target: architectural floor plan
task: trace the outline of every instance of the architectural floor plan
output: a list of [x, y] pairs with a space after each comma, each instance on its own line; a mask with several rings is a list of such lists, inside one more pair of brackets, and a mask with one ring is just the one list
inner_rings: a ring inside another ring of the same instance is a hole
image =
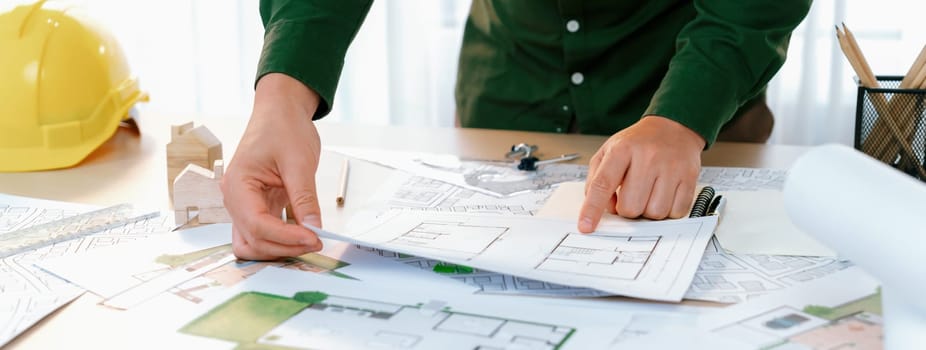
[[608, 293], [588, 288], [575, 287], [552, 283], [479, 269], [463, 265], [459, 265], [385, 250], [365, 247], [357, 248], [373, 252], [383, 257], [392, 259], [424, 270], [431, 271], [444, 275], [478, 288], [477, 293], [492, 294], [501, 294], [551, 296], [591, 297], [612, 295]]
[[770, 190], [782, 190], [787, 174], [787, 169], [761, 168], [718, 167], [710, 167], [706, 166], [701, 169], [698, 181], [700, 183], [710, 185], [718, 191], [728, 191], [732, 190], [741, 191]]
[[454, 156], [443, 154], [434, 154], [419, 152], [402, 152], [363, 148], [337, 147], [326, 147], [326, 150], [406, 172], [444, 182], [493, 196], [502, 197], [549, 189], [559, 183], [584, 180], [587, 175], [587, 166], [576, 164], [551, 164], [542, 166], [536, 171], [522, 171], [517, 169], [514, 161], [507, 162], [462, 160]]
[[474, 291], [472, 287], [362, 251], [342, 242], [328, 242], [322, 251], [297, 257], [272, 261], [236, 261], [231, 249], [231, 224], [213, 224], [175, 232], [142, 242], [111, 249], [104, 249], [42, 262], [41, 267], [78, 285], [106, 299], [102, 304], [119, 309], [129, 309], [164, 295], [178, 297], [192, 304], [196, 304], [245, 280], [265, 268], [274, 267], [388, 284], [398, 280], [413, 281], [419, 285], [442, 289], [450, 292], [459, 290], [470, 293]]
[[637, 280], [643, 268], [656, 248], [661, 236], [646, 236], [640, 237], [602, 234], [593, 236], [579, 233], [569, 233], [557, 244], [550, 254], [534, 268], [543, 271], [574, 273], [604, 278], [623, 280]]
[[790, 350], [829, 349], [883, 349], [884, 329], [880, 287], [877, 281], [856, 267], [849, 267], [810, 282], [772, 293], [766, 296], [701, 314], [696, 325], [680, 323], [630, 339], [614, 348], [666, 348], [679, 349], [692, 347], [718, 349]]
[[[819, 278], [850, 266], [850, 262], [832, 258], [758, 255], [737, 255], [724, 252], [715, 240], [711, 240], [692, 283], [684, 298], [725, 303], [735, 303]], [[383, 185], [375, 200], [384, 209], [399, 209], [444, 212], [508, 215], [534, 215], [541, 209], [553, 190], [535, 191], [519, 195], [499, 198], [429, 178], [403, 173], [398, 173]], [[373, 249], [378, 254], [423, 269], [437, 272], [478, 287], [481, 293], [562, 296], [603, 296], [611, 294], [593, 289], [568, 286], [515, 276], [388, 251]], [[779, 190], [787, 173], [784, 169], [768, 169], [703, 167], [699, 181], [723, 190]]]
[[430, 178], [402, 173], [398, 173], [385, 182], [372, 202], [386, 209], [400, 209], [465, 213], [480, 213], [504, 215], [532, 215], [543, 206], [548, 196], [552, 193], [552, 189], [547, 189], [532, 191], [514, 196], [496, 197]]
[[395, 210], [383, 214], [369, 227], [357, 227], [343, 235], [316, 230], [321, 236], [336, 237], [371, 247], [439, 260], [455, 264], [531, 278], [547, 282], [592, 288], [616, 294], [662, 300], [680, 300], [689, 285], [716, 222], [716, 217], [652, 222], [638, 222], [628, 221], [602, 224], [594, 234], [578, 234], [572, 221], [513, 216], [450, 214], [437, 212], [415, 213], [402, 210]]
[[851, 262], [837, 258], [763, 255], [744, 255], [725, 253], [713, 238], [700, 264], [690, 289], [686, 294], [686, 299], [704, 300], [725, 303], [738, 303], [759, 296], [818, 279], [852, 266]]
[[[178, 333], [226, 341], [233, 348], [342, 349], [362, 348], [377, 349], [592, 349], [604, 348], [639, 331], [645, 334], [650, 325], [639, 317], [648, 317], [615, 304], [585, 304], [581, 301], [573, 301], [580, 306], [569, 306], [570, 301], [547, 303], [542, 307], [523, 299], [499, 296], [474, 296], [470, 294], [445, 294], [406, 285], [393, 288], [312, 274], [303, 274], [290, 270], [266, 268], [224, 295], [203, 305], [195, 317], [179, 326]], [[653, 311], [651, 320], [666, 320]]]
[[[385, 348], [428, 349], [465, 344], [472, 349], [486, 348], [555, 349], [561, 347], [576, 329], [567, 326], [539, 323], [445, 310], [426, 310], [421, 304], [406, 305], [340, 296], [312, 290], [299, 292], [291, 296], [284, 296], [254, 292], [242, 292], [181, 329], [184, 333], [237, 342], [243, 346], [279, 346], [289, 348], [334, 349], [363, 348]], [[243, 320], [255, 317], [261, 318], [263, 328], [246, 323], [240, 327], [228, 327], [227, 319]]]
[[[50, 313], [69, 302], [82, 293], [82, 289], [36, 267], [33, 264], [46, 260], [133, 241], [170, 231], [174, 226], [171, 214], [160, 216], [76, 239], [44, 247], [20, 254], [0, 259], [0, 346]], [[5, 195], [0, 195], [0, 235], [31, 226], [64, 218], [94, 209], [92, 206], [27, 198]]]
[[784, 292], [741, 304], [705, 317], [703, 328], [713, 335], [737, 340], [758, 349], [882, 349], [883, 327], [880, 287], [877, 282], [859, 269], [853, 267], [833, 274], [827, 277]]

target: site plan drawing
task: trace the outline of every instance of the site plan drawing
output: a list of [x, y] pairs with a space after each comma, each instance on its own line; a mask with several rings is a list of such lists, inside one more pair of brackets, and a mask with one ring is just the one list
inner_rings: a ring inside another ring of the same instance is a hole
[[710, 333], [743, 342], [756, 349], [796, 349], [800, 348], [827, 349], [878, 349], [882, 348], [883, 330], [880, 289], [878, 282], [857, 268], [852, 267], [833, 274], [825, 278], [779, 293], [721, 310], [715, 314], [706, 314], [702, 317], [701, 326]]
[[348, 234], [341, 235], [312, 228], [322, 236], [339, 236], [348, 241], [375, 248], [434, 259], [465, 266], [530, 278], [553, 283], [592, 288], [615, 294], [660, 300], [680, 301], [689, 285], [716, 223], [716, 217], [650, 222], [635, 222], [603, 223], [594, 234], [579, 234], [571, 221], [512, 216], [437, 213], [433, 212], [418, 213], [396, 210], [382, 214], [369, 228], [353, 227]]
[[757, 349], [878, 349], [882, 348], [883, 326], [881, 307], [881, 294], [878, 282], [858, 268], [852, 267], [813, 282], [779, 293], [730, 307], [713, 314], [705, 314], [700, 321], [700, 327], [711, 334], [737, 340]]
[[478, 288], [476, 293], [483, 294], [501, 294], [547, 296], [580, 297], [594, 297], [612, 295], [612, 294], [593, 289], [569, 286], [510, 275], [444, 262], [438, 260], [403, 254], [385, 250], [366, 247], [357, 247], [374, 253], [383, 257], [392, 259], [424, 270], [431, 271], [449, 277]]
[[[853, 266], [848, 261], [830, 258], [752, 255], [737, 255], [720, 252], [716, 242], [712, 239], [706, 250], [689, 290], [685, 294], [684, 299], [709, 301], [721, 303], [740, 303], [756, 297], [821, 278], [838, 271]], [[357, 247], [412, 266], [444, 275], [479, 288], [478, 293], [573, 297], [596, 297], [614, 295], [594, 289], [568, 286], [478, 269], [463, 265], [459, 265], [380, 249]]]
[[177, 327], [179, 333], [227, 341], [230, 348], [250, 348], [269, 347], [327, 349], [368, 348], [441, 349], [592, 349], [603, 348], [632, 335], [623, 331], [648, 328], [640, 306], [620, 303], [607, 304], [565, 300], [546, 304], [541, 309], [529, 300], [499, 296], [446, 295], [409, 286], [387, 288], [359, 283], [355, 281], [268, 267], [222, 296], [201, 306], [199, 315]]
[[690, 289], [684, 298], [689, 299], [712, 301], [724, 303], [739, 303], [755, 297], [819, 279], [852, 266], [851, 262], [837, 258], [764, 255], [745, 255], [725, 253], [717, 243], [716, 238], [711, 240], [700, 264]]
[[379, 207], [384, 210], [393, 209], [399, 209], [464, 213], [479, 213], [505, 215], [518, 215], [531, 216], [542, 207], [549, 195], [553, 192], [553, 188], [531, 191], [516, 195], [501, 197], [492, 196], [480, 192], [422, 176], [417, 176], [401, 172], [397, 172], [384, 183], [370, 201], [367, 207]]
[[[0, 259], [0, 333], [0, 347], [7, 343], [14, 337], [51, 313], [83, 293], [82, 289], [36, 267], [34, 263], [49, 259], [138, 240], [169, 231], [174, 227], [171, 215], [162, 215], [124, 226], [112, 229]], [[39, 224], [61, 219], [82, 213], [97, 208], [89, 205], [44, 200], [0, 194], [0, 235]]]
[[[849, 262], [835, 258], [790, 256], [752, 255], [738, 255], [724, 252], [713, 238], [699, 266], [692, 285], [684, 298], [725, 303], [735, 303], [816, 279], [850, 266]], [[499, 198], [437, 180], [397, 171], [380, 189], [371, 204], [384, 210], [397, 209], [465, 213], [479, 213], [505, 215], [534, 215], [541, 211], [554, 190], [540, 190], [518, 195]], [[479, 288], [479, 293], [551, 296], [604, 296], [612, 294], [593, 289], [569, 286], [499, 273], [380, 249], [364, 248], [385, 257], [456, 279]], [[787, 171], [782, 169], [709, 167], [703, 167], [698, 181], [723, 190], [779, 190]], [[557, 186], [557, 194], [562, 187], [573, 183], [566, 183]], [[566, 220], [575, 215], [568, 213]]]
[[501, 197], [526, 193], [530, 191], [550, 189], [558, 183], [584, 180], [587, 175], [587, 166], [575, 164], [550, 164], [542, 166], [536, 171], [522, 171], [517, 169], [514, 161], [503, 162], [491, 161], [460, 160], [457, 156], [418, 152], [403, 152], [364, 148], [338, 147], [325, 147], [326, 150], [425, 177], [441, 181], [497, 197]]
[[782, 190], [787, 174], [787, 169], [763, 168], [719, 167], [704, 166], [701, 170], [698, 181], [699, 183], [709, 185], [713, 187], [718, 191], [745, 191], [768, 190]]
[[722, 309], [701, 314], [696, 326], [667, 327], [631, 340], [627, 345], [636, 345], [640, 344], [666, 346], [670, 344], [705, 344], [715, 340], [723, 340], [729, 349], [781, 350], [804, 349], [882, 349], [884, 337], [880, 286], [877, 281], [857, 267], [850, 267], [813, 281]]
[[261, 262], [236, 260], [230, 246], [231, 234], [230, 224], [214, 224], [176, 232], [140, 243], [42, 262], [41, 267], [106, 299], [103, 304], [120, 309], [128, 309], [164, 294], [170, 294], [195, 304], [244, 280], [255, 273], [269, 266], [388, 284], [410, 281], [429, 288], [441, 288], [449, 293], [458, 290], [471, 293], [475, 290], [461, 283], [432, 274], [356, 249], [337, 241], [325, 242], [323, 251], [292, 258]]

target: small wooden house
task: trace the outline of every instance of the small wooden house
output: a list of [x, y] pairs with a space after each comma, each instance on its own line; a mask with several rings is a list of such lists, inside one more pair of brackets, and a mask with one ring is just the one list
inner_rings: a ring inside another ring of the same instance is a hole
[[180, 173], [174, 181], [173, 186], [174, 190], [173, 201], [176, 223], [180, 225], [189, 221], [196, 212], [199, 223], [219, 223], [232, 222], [223, 204], [223, 196], [220, 188], [220, 184], [224, 170], [224, 164], [223, 160], [216, 160], [211, 171], [194, 164], [187, 165]]
[[202, 125], [194, 128], [194, 123], [190, 122], [182, 125], [175, 125], [171, 127], [171, 142], [166, 145], [167, 179], [169, 192], [172, 197], [174, 192], [172, 185], [175, 179], [188, 164], [193, 164], [205, 169], [212, 167], [215, 161], [223, 159], [221, 143], [215, 135], [209, 129]]

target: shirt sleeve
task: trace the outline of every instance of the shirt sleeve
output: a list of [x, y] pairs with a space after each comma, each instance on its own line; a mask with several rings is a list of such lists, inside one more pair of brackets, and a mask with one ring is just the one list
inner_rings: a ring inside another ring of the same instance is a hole
[[260, 0], [260, 14], [265, 30], [263, 46], [255, 82], [265, 75], [271, 73], [282, 73], [297, 79], [317, 93], [322, 100], [313, 118], [318, 119], [328, 114], [333, 104], [338, 81], [342, 70], [347, 49], [359, 29], [373, 1], [371, 0]]
[[695, 0], [696, 17], [681, 30], [676, 41], [676, 52], [669, 64], [668, 70], [644, 115], [658, 115], [677, 121], [701, 135], [706, 141], [708, 147], [714, 142], [722, 125], [731, 119], [739, 107], [761, 92], [769, 81], [784, 63], [791, 33], [806, 15], [810, 7], [811, 0]]

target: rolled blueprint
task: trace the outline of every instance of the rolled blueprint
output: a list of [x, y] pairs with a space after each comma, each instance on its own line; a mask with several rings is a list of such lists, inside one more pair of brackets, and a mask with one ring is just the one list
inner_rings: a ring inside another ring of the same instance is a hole
[[836, 251], [841, 257], [848, 258], [881, 281], [883, 285], [886, 349], [905, 348], [913, 344], [926, 344], [926, 300], [921, 296], [926, 287], [926, 188], [923, 183], [851, 148], [839, 145], [824, 145], [811, 150], [794, 164], [785, 183], [784, 199], [787, 212], [795, 225]]

